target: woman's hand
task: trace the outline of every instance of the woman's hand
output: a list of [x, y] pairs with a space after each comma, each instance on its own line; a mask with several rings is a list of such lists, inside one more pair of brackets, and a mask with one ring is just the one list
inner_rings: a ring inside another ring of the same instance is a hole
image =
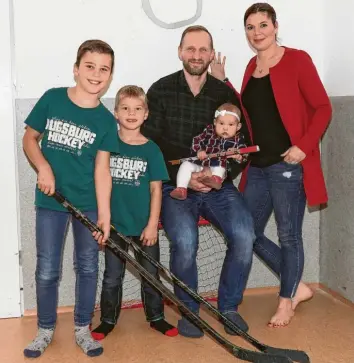
[[306, 155], [301, 149], [296, 146], [292, 146], [292, 147], [288, 149], [285, 153], [281, 154], [282, 157], [284, 157], [284, 161], [291, 164], [297, 164], [304, 160], [306, 156]]

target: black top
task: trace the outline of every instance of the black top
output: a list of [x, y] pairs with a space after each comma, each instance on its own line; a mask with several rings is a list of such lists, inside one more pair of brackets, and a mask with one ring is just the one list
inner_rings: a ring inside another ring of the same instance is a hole
[[250, 119], [253, 138], [253, 143], [260, 146], [260, 151], [250, 155], [251, 166], [266, 167], [284, 160], [280, 155], [286, 151], [291, 145], [290, 138], [284, 126], [279, 113], [274, 96], [272, 88], [269, 74], [261, 78], [251, 77], [242, 95], [242, 101]]
[[[149, 109], [149, 116], [143, 127], [142, 131], [145, 136], [150, 138], [158, 144], [164, 156], [172, 184], [176, 184], [176, 176], [178, 171], [179, 165], [172, 165], [167, 161], [191, 156], [192, 138], [201, 133], [206, 126], [213, 122], [215, 112], [219, 106], [227, 102], [231, 102], [240, 108], [240, 103], [234, 91], [223, 82], [208, 74], [206, 81], [200, 92], [197, 96], [193, 95], [186, 81], [184, 73], [182, 70], [160, 79], [151, 86], [147, 94]], [[240, 172], [242, 168], [238, 163], [231, 162], [231, 173], [228, 173], [228, 178], [233, 178]], [[246, 123], [242, 116], [241, 120], [242, 124], [241, 132], [245, 135], [246, 142], [249, 142], [249, 136]]]

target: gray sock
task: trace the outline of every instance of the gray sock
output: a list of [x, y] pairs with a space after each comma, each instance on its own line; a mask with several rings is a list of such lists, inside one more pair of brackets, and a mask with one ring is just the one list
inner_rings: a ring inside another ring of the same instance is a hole
[[48, 346], [51, 342], [53, 337], [54, 331], [54, 329], [48, 329], [38, 328], [37, 334], [35, 338], [24, 350], [24, 355], [27, 357], [32, 358], [36, 358], [40, 356]]
[[89, 356], [93, 357], [101, 355], [103, 351], [102, 345], [91, 336], [91, 332], [89, 328], [89, 325], [83, 327], [75, 326], [75, 336], [76, 342], [84, 352], [86, 354]]

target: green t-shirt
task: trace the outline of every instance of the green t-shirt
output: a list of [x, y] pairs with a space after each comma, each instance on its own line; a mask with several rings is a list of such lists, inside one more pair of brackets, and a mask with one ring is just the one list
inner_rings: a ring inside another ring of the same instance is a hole
[[147, 224], [150, 214], [150, 182], [155, 181], [167, 181], [169, 178], [163, 156], [158, 146], [151, 140], [142, 145], [130, 145], [123, 142], [118, 135], [119, 147], [119, 155], [115, 154], [111, 154], [110, 163], [112, 182], [111, 216], [113, 224], [118, 231], [127, 236], [139, 236]]
[[[94, 178], [95, 160], [98, 150], [110, 152], [120, 152], [117, 140], [117, 123], [111, 112], [100, 103], [96, 108], [82, 108], [73, 103], [68, 96], [67, 88], [54, 88], [47, 91], [38, 101], [25, 121], [26, 124], [43, 135], [41, 142], [41, 149], [44, 156], [52, 168], [55, 178], [56, 188], [76, 207], [84, 211], [88, 211], [97, 209]], [[41, 207], [54, 210], [67, 211], [55, 199], [44, 194], [36, 187], [35, 205]]]

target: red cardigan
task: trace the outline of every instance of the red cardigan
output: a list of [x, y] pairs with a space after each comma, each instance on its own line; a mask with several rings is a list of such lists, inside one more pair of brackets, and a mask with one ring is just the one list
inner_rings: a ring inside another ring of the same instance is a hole
[[[326, 203], [328, 199], [325, 183], [321, 166], [319, 143], [330, 121], [332, 114], [332, 109], [330, 101], [313, 63], [309, 55], [303, 51], [285, 47], [285, 52], [279, 63], [270, 69], [270, 78], [277, 106], [284, 125], [290, 137], [292, 144], [298, 146], [307, 156], [302, 162], [304, 177], [304, 186], [308, 204], [312, 206]], [[240, 100], [248, 82], [256, 68], [256, 57], [253, 57], [247, 65], [242, 84]], [[244, 190], [248, 166], [243, 172], [240, 184], [240, 191]], [[252, 141], [252, 133], [250, 121], [245, 108], [242, 106], [250, 134]], [[233, 88], [231, 84], [228, 85]]]

